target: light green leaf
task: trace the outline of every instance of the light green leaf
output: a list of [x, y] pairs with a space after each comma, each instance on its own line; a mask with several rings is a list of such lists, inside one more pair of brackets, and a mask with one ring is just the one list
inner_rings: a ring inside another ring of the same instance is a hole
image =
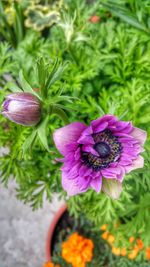
[[59, 80], [62, 74], [66, 68], [67, 66], [67, 64], [62, 65], [58, 66], [58, 60], [56, 60], [54, 64], [53, 68], [50, 74], [46, 83], [46, 86], [47, 90], [58, 80]]
[[37, 131], [38, 130], [33, 130], [33, 131], [28, 137], [25, 141], [22, 147], [23, 154], [25, 154], [27, 150], [31, 147], [36, 137]]
[[41, 100], [42, 100], [40, 96], [34, 91], [30, 85], [26, 80], [23, 74], [23, 72], [21, 69], [19, 73], [19, 78], [21, 86], [24, 92], [26, 92], [30, 93], [34, 95]]
[[101, 2], [101, 3], [105, 8], [106, 6], [106, 9], [113, 13], [117, 16], [121, 18], [121, 19], [134, 27], [138, 28], [139, 29], [147, 32], [147, 30], [145, 26], [137, 20], [139, 19], [127, 9], [123, 7], [122, 6], [117, 4], [114, 1], [110, 0], [112, 1]]
[[14, 93], [17, 92], [23, 92], [21, 88], [17, 86], [14, 82], [9, 82], [7, 83], [5, 88], [8, 89]]
[[41, 92], [42, 93], [44, 94], [45, 80], [46, 82], [47, 71], [44, 60], [45, 59], [41, 58], [37, 61], [37, 65], [38, 79], [39, 83]]
[[49, 151], [49, 147], [48, 144], [46, 131], [47, 129], [47, 122], [48, 124], [49, 117], [47, 116], [45, 120], [41, 122], [42, 123], [38, 126], [37, 131], [39, 138], [41, 142], [47, 151]]

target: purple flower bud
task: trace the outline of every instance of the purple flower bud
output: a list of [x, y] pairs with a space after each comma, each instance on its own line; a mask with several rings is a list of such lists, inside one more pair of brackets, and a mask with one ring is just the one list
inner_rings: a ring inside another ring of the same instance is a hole
[[2, 113], [5, 117], [14, 122], [21, 125], [30, 126], [35, 125], [39, 122], [41, 115], [41, 107], [40, 102], [37, 97], [30, 93], [15, 93], [7, 96], [6, 99], [3, 104], [3, 108]]

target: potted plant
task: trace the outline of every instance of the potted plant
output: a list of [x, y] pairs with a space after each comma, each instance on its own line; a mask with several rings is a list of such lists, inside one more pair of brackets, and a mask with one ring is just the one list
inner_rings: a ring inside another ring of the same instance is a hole
[[[62, 5], [54, 7], [56, 23], [44, 21], [43, 12], [33, 26], [34, 22], [30, 20], [28, 29], [25, 22], [35, 7], [34, 13], [39, 14], [39, 6], [30, 1], [31, 9], [27, 7], [27, 1], [0, 5], [3, 16], [0, 19], [2, 23], [0, 30], [0, 97], [2, 108], [2, 113], [0, 117], [0, 141], [1, 147], [7, 147], [7, 153], [0, 158], [1, 174], [1, 181], [7, 186], [10, 177], [14, 177], [17, 183], [17, 195], [19, 199], [31, 205], [34, 209], [42, 207], [44, 197], [51, 201], [53, 193], [58, 193], [67, 203], [69, 214], [74, 217], [73, 222], [78, 223], [83, 217], [83, 224], [88, 222], [92, 229], [99, 229], [107, 223], [107, 232], [97, 235], [100, 246], [110, 249], [100, 237], [101, 234], [110, 241], [110, 234], [115, 238], [114, 248], [113, 252], [119, 254], [124, 248], [129, 252], [135, 246], [141, 246], [141, 250], [135, 253], [129, 258], [136, 256], [136, 264], [147, 264], [150, 243], [149, 232], [150, 187], [149, 176], [149, 157], [150, 151], [149, 140], [145, 141], [147, 132], [149, 135], [150, 107], [148, 100], [150, 96], [149, 83], [149, 37], [147, 1], [140, 5], [127, 2], [116, 4], [112, 1], [101, 1], [101, 5], [77, 1], [69, 1], [65, 0], [63, 6], [61, 1], [56, 1]], [[80, 233], [78, 228], [75, 229], [82, 237], [93, 240], [94, 247], [96, 247], [87, 225], [89, 237], [84, 231]], [[7, 11], [8, 5], [13, 15], [9, 25]], [[45, 23], [41, 27], [37, 27], [41, 16]], [[123, 258], [117, 257], [120, 261], [127, 261], [128, 252]], [[45, 0], [46, 14], [50, 11]], [[129, 259], [130, 265], [134, 264], [133, 259]], [[134, 236], [133, 244], [128, 241]], [[99, 265], [103, 259], [100, 253]], [[40, 9], [44, 12], [43, 5]], [[63, 11], [60, 14], [60, 6]], [[70, 228], [70, 234], [74, 233]], [[63, 241], [67, 240], [67, 235]]]

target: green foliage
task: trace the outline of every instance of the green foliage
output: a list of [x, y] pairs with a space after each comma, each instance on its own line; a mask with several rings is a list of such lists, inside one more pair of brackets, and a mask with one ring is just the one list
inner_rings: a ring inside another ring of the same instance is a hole
[[140, 30], [144, 31], [149, 34], [150, 32], [150, 22], [149, 18], [150, 12], [150, 4], [148, 0], [141, 0], [135, 1], [137, 0], [122, 1], [120, 0], [116, 2], [115, 0], [102, 0], [100, 3], [108, 10], [113, 14], [121, 19], [126, 22]]
[[[0, 21], [1, 25], [0, 32], [4, 39], [10, 42], [13, 47], [16, 48], [21, 41], [23, 40], [25, 33], [24, 24], [24, 20], [23, 9], [21, 5], [16, 1], [12, 1], [12, 2], [8, 8], [7, 6], [7, 2], [6, 2], [2, 0], [0, 3], [0, 14], [1, 12]], [[13, 13], [15, 14], [14, 17], [12, 26], [11, 23], [9, 20], [9, 16], [12, 16], [13, 18]], [[6, 11], [8, 9], [9, 9], [10, 11], [10, 13], [8, 17]]]

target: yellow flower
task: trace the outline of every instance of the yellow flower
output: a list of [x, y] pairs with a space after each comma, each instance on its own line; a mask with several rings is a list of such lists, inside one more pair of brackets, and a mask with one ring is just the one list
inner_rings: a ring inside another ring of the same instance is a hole
[[110, 245], [114, 242], [115, 238], [114, 236], [110, 234], [110, 236], [109, 234], [107, 240]]
[[138, 253], [137, 250], [133, 250], [132, 252], [128, 254], [128, 258], [132, 260], [135, 259]]
[[134, 242], [135, 238], [133, 236], [129, 238], [129, 242], [132, 243]]
[[122, 248], [120, 253], [122, 257], [123, 256], [126, 256], [127, 252], [126, 253], [126, 248]]
[[135, 245], [133, 250], [137, 252], [138, 253], [140, 249], [138, 245]]
[[117, 256], [119, 256], [121, 253], [121, 249], [120, 248], [112, 247], [112, 253], [116, 255]]
[[150, 247], [147, 247], [146, 250], [146, 259], [149, 260], [150, 260]]
[[106, 232], [105, 232], [101, 235], [102, 239], [107, 240], [109, 233], [107, 230]]
[[106, 231], [107, 227], [107, 224], [103, 224], [105, 225], [102, 225], [100, 229], [103, 231]]

